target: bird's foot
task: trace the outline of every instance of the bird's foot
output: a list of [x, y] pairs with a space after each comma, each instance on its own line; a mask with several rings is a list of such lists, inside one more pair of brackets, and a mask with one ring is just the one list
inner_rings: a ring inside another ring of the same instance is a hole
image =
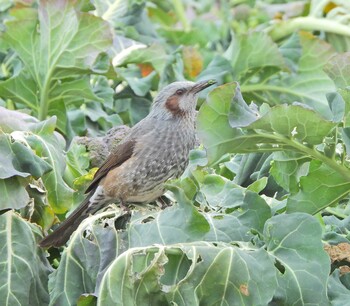
[[120, 207], [122, 211], [122, 213], [128, 213], [130, 212], [130, 208], [127, 206], [123, 200], [121, 200], [120, 203]]
[[165, 198], [159, 197], [156, 201], [157, 204], [160, 208], [161, 209], [163, 210], [164, 209], [171, 206], [171, 203], [168, 203], [168, 202], [163, 199]]

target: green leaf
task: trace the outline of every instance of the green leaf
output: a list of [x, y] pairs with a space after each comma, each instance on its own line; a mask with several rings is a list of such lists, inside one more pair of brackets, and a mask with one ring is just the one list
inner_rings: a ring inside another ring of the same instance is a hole
[[10, 306], [33, 305], [49, 305], [49, 298], [47, 286], [48, 276], [52, 269], [48, 262], [44, 251], [37, 247], [37, 242], [42, 236], [38, 227], [24, 220], [16, 213], [10, 211], [0, 216], [0, 239], [2, 242], [0, 253], [0, 294], [2, 305]]
[[127, 67], [129, 68], [116, 68], [116, 72], [124, 79], [125, 79], [131, 88], [137, 96], [145, 96], [149, 91], [151, 89], [153, 80], [156, 75], [156, 71], [153, 71], [148, 75], [146, 77], [142, 77], [140, 73], [139, 68], [135, 67], [130, 67], [132, 68]]
[[341, 95], [337, 92], [334, 92], [326, 94], [328, 102], [333, 115], [332, 121], [337, 122], [339, 122], [343, 120], [345, 113], [345, 102]]
[[[129, 234], [130, 246], [148, 246], [156, 243], [165, 245], [174, 243], [200, 240], [210, 230], [210, 226], [204, 215], [197, 210], [188, 199], [182, 190], [174, 185], [168, 185], [168, 188], [175, 194], [178, 204], [168, 208], [158, 213], [146, 215], [140, 213], [133, 217], [130, 223]], [[144, 235], [144, 233], [153, 233], [149, 235]]]
[[[98, 62], [102, 60], [100, 54], [107, 51], [111, 44], [111, 33], [108, 24], [99, 18], [87, 13], [77, 12], [69, 0], [57, 1], [44, 1], [39, 3], [38, 10], [27, 8], [20, 8], [13, 11], [13, 19], [6, 21], [6, 30], [4, 34], [4, 40], [17, 54], [23, 63], [23, 68], [18, 75], [0, 83], [0, 94], [3, 98], [12, 99], [14, 103], [23, 104], [43, 121], [48, 115], [53, 113], [53, 109], [57, 109], [56, 103], [63, 103], [68, 104], [75, 100], [80, 104], [87, 100], [101, 101], [92, 91], [88, 83], [88, 78], [84, 77], [87, 73], [97, 72], [101, 73], [101, 66]], [[65, 110], [60, 107], [59, 121], [61, 130], [65, 128]]]
[[66, 167], [65, 159], [62, 153], [65, 147], [65, 141], [60, 138], [57, 134], [54, 134], [54, 130], [56, 121], [54, 117], [43, 122], [33, 129], [33, 133], [26, 136], [26, 139], [31, 148], [36, 151], [36, 154], [42, 158], [52, 167], [52, 170], [41, 177], [48, 193], [48, 203], [56, 213], [64, 213], [71, 207], [73, 200], [73, 191], [62, 178]]
[[242, 134], [239, 130], [231, 128], [228, 121], [228, 116], [232, 97], [234, 97], [236, 92], [237, 83], [229, 83], [216, 88], [210, 92], [206, 101], [200, 108], [197, 118], [197, 125], [198, 135], [207, 150], [209, 164], [216, 161], [226, 153], [232, 151], [232, 146], [230, 143], [234, 138]]
[[86, 174], [89, 167], [90, 162], [88, 154], [86, 150], [85, 146], [79, 144], [75, 141], [73, 141], [70, 146], [66, 157], [67, 166], [65, 170], [65, 177], [67, 180], [67, 176], [72, 186], [74, 180], [77, 178]]
[[158, 44], [152, 44], [151, 46], [144, 48], [139, 48], [130, 52], [124, 59], [122, 63], [119, 63], [120, 66], [125, 66], [132, 63], [141, 64], [147, 63], [151, 64], [158, 73], [162, 74], [168, 59], [168, 56], [164, 49], [162, 45]]
[[231, 64], [234, 69], [234, 77], [236, 80], [238, 76], [248, 72], [249, 69], [258, 68], [269, 66], [275, 66], [280, 69], [284, 67], [285, 65], [283, 58], [279, 51], [277, 46], [266, 33], [259, 31], [261, 32], [254, 32], [250, 34], [242, 35], [238, 37], [234, 36], [227, 51], [225, 53], [225, 57], [231, 61]]
[[80, 297], [77, 302], [77, 306], [96, 306], [97, 304], [97, 298], [96, 296], [91, 294], [92, 295], [85, 294], [81, 296]]
[[[13, 175], [26, 177], [31, 176], [35, 178], [41, 178], [47, 192], [48, 200], [48, 204], [53, 208], [56, 213], [64, 213], [72, 206], [73, 191], [66, 183], [62, 177], [66, 167], [64, 154], [65, 146], [65, 141], [61, 135], [55, 132], [56, 124], [56, 118], [52, 118], [43, 122], [39, 122], [32, 117], [22, 114], [17, 111], [11, 111], [0, 108], [0, 127], [10, 132], [13, 143], [9, 142], [9, 136], [0, 133], [0, 142], [2, 145], [0, 151], [1, 168], [3, 168], [3, 176]], [[3, 207], [21, 208], [28, 204], [28, 194], [25, 189], [29, 182], [15, 177], [8, 181], [0, 180], [0, 188], [4, 195]]]
[[234, 97], [232, 98], [229, 115], [228, 119], [229, 119], [230, 126], [234, 128], [245, 127], [255, 121], [259, 118], [259, 116], [258, 112], [249, 107], [248, 106], [244, 100], [241, 94], [241, 92], [238, 82], [237, 84]]
[[[119, 235], [114, 226], [114, 222], [120, 212], [105, 211], [87, 219], [82, 223], [72, 236], [67, 247], [62, 254], [59, 267], [50, 276], [49, 284], [50, 294], [50, 305], [76, 305], [82, 294], [93, 294], [98, 291], [99, 286], [101, 279], [110, 263], [127, 247], [125, 238], [123, 239], [123, 234]], [[110, 219], [105, 220], [106, 217], [110, 217]]]
[[131, 52], [136, 49], [146, 48], [146, 45], [131, 39], [124, 37], [120, 35], [115, 35], [114, 38], [113, 43], [113, 47], [112, 49], [114, 57], [113, 58], [113, 65], [118, 67], [119, 66], [123, 63], [124, 59], [128, 57]]
[[11, 132], [20, 130], [21, 131], [26, 131], [30, 130], [38, 124], [39, 124], [39, 121], [35, 118], [27, 114], [17, 111], [9, 110], [5, 108], [0, 106], [0, 124], [1, 130], [5, 133], [11, 133]]
[[[296, 70], [288, 73], [282, 72], [278, 74], [274, 73], [264, 79], [260, 82], [247, 84], [240, 80], [242, 93], [246, 95], [249, 94], [249, 100], [262, 101], [274, 105], [285, 103], [301, 102], [311, 107], [321, 114], [324, 118], [331, 119], [332, 117], [325, 95], [336, 90], [334, 83], [330, 78], [323, 70], [323, 65], [324, 67], [335, 52], [330, 45], [318, 38], [306, 32], [299, 32], [293, 39], [291, 48], [299, 50], [300, 54], [292, 55], [292, 59], [290, 55], [285, 53], [286, 59], [294, 61], [296, 56], [298, 60]], [[273, 56], [270, 60], [274, 60]]]
[[273, 160], [270, 172], [273, 176], [277, 183], [281, 186], [287, 191], [293, 193], [297, 192], [299, 189], [298, 185], [301, 176], [306, 176], [308, 172], [309, 168], [309, 163], [304, 163], [310, 159], [299, 153], [291, 152], [274, 152], [273, 155]]
[[31, 183], [25, 188], [28, 193], [30, 198], [28, 205], [21, 209], [21, 216], [25, 219], [31, 222], [41, 226], [41, 228], [45, 231], [49, 230], [55, 220], [55, 215], [51, 207], [47, 203], [47, 195], [45, 191], [42, 187], [42, 183], [39, 179], [39, 181], [35, 181]]
[[[319, 114], [312, 110], [299, 105], [279, 105], [274, 107], [266, 114], [262, 118], [257, 120], [247, 127], [248, 130], [254, 130], [258, 129], [272, 133], [276, 133], [285, 137], [293, 138], [301, 142], [307, 142], [308, 144], [315, 145], [321, 143], [324, 137], [328, 135], [331, 130], [335, 127], [335, 123], [323, 119]], [[317, 129], [314, 128], [317, 124]]]
[[350, 296], [350, 290], [342, 283], [340, 279], [339, 271], [337, 268], [331, 275], [329, 279], [328, 286], [328, 296], [330, 301], [332, 305], [336, 306], [340, 306], [345, 305], [348, 303]]
[[253, 229], [258, 232], [262, 233], [264, 228], [265, 222], [272, 216], [271, 209], [267, 204], [265, 200], [256, 193], [247, 190], [240, 210], [235, 211], [231, 214], [235, 215], [244, 226], [249, 228], [249, 230]]
[[241, 215], [232, 215], [221, 213], [214, 213], [207, 213], [204, 215], [210, 225], [210, 230], [203, 236], [202, 240], [210, 242], [225, 242], [229, 243], [233, 241], [243, 241], [248, 242], [253, 239], [253, 235], [250, 230], [255, 227], [255, 224], [247, 224], [241, 219]]
[[266, 177], [264, 177], [260, 179], [255, 181], [255, 182], [248, 186], [247, 189], [248, 190], [258, 193], [262, 191], [266, 186], [268, 181], [268, 178]]
[[304, 305], [308, 304], [319, 305], [328, 305], [327, 288], [328, 277], [330, 270], [330, 260], [326, 252], [324, 251], [321, 239], [322, 231], [318, 221], [309, 215], [300, 213], [295, 213], [288, 215], [281, 215], [275, 216], [266, 222], [264, 230], [267, 251], [276, 261], [276, 265], [280, 271], [278, 278], [279, 287], [274, 298], [275, 302], [279, 305]]
[[218, 81], [218, 83], [224, 83], [224, 77], [229, 74], [233, 70], [230, 63], [227, 59], [222, 56], [218, 55], [216, 55], [203, 71], [199, 74], [198, 79], [199, 80], [203, 80], [214, 79]]
[[350, 85], [350, 76], [349, 67], [350, 53], [348, 52], [344, 53], [336, 54], [332, 57], [324, 68], [326, 72], [335, 83], [338, 88], [342, 88], [343, 89]]
[[52, 169], [50, 165], [36, 155], [34, 153], [32, 150], [21, 143], [16, 141], [11, 143], [9, 136], [0, 132], [0, 179], [5, 179], [16, 175], [23, 177], [27, 177], [31, 175], [36, 178], [38, 178]]
[[[229, 152], [233, 153], [266, 152], [283, 150], [304, 151], [310, 151], [301, 144], [306, 143], [310, 145], [320, 144], [335, 126], [335, 123], [325, 120], [316, 112], [300, 105], [279, 105], [267, 110], [263, 116], [242, 129], [231, 128], [229, 124], [230, 108], [230, 103], [238, 103], [231, 99], [237, 95], [237, 85], [231, 83], [219, 87], [213, 90], [209, 95], [206, 103], [202, 105], [198, 115], [198, 134], [207, 150], [209, 162], [212, 163], [216, 161], [223, 155]], [[247, 108], [240, 107], [242, 115], [251, 115], [251, 111]], [[232, 127], [236, 126], [235, 120]], [[244, 103], [240, 99], [240, 103]]]
[[134, 304], [141, 305], [145, 303], [153, 305], [166, 305], [170, 304], [183, 305], [198, 305], [204, 303], [211, 305], [219, 304], [236, 305], [238, 300], [240, 304], [255, 305], [267, 305], [271, 299], [276, 287], [276, 275], [271, 261], [263, 250], [258, 250], [246, 252], [238, 248], [223, 244], [216, 246], [210, 244], [199, 243], [190, 245], [184, 244], [180, 245], [139, 248], [132, 248], [117, 258], [108, 269], [103, 279], [99, 296], [98, 305], [117, 305]]
[[210, 207], [214, 208], [221, 207], [228, 208], [232, 208], [237, 207], [241, 205], [243, 201], [244, 195], [243, 189], [239, 186], [221, 176], [212, 174], [214, 175], [206, 175], [200, 189], [200, 190]]
[[11, 145], [10, 139], [7, 135], [0, 132], [0, 145], [1, 149], [0, 154], [0, 179], [4, 179], [9, 178], [15, 176], [27, 177], [31, 174], [27, 172], [24, 172], [18, 164], [18, 161]]
[[335, 170], [330, 168], [319, 161], [314, 160], [310, 162], [309, 171], [307, 175], [300, 178], [300, 186], [299, 191], [288, 198], [287, 205], [287, 212], [291, 213], [296, 211], [314, 214], [328, 206], [335, 204], [341, 199], [349, 193], [350, 187], [350, 182], [344, 180], [344, 178], [340, 173]]
[[25, 188], [28, 182], [20, 180], [18, 176], [15, 176], [4, 180], [0, 180], [0, 193], [2, 196], [0, 204], [0, 210], [7, 209], [7, 208], [16, 209], [22, 208], [28, 204], [30, 199], [28, 194]]

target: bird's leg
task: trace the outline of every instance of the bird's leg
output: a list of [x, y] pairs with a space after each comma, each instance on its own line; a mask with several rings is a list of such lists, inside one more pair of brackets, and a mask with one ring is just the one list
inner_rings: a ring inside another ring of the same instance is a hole
[[163, 210], [164, 209], [172, 205], [170, 204], [172, 203], [167, 203], [162, 197], [161, 195], [156, 201], [158, 205], [158, 203], [158, 201], [160, 205], [157, 206], [161, 207], [159, 208]]
[[129, 213], [130, 209], [125, 203], [123, 199], [120, 199], [120, 207], [122, 211], [122, 212]]

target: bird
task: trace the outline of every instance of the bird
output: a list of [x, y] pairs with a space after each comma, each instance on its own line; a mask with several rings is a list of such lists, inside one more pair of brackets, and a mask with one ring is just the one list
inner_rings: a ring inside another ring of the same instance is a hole
[[181, 176], [187, 166], [189, 158], [189, 151], [194, 148], [196, 140], [195, 126], [196, 112], [196, 106], [199, 92], [216, 83], [215, 79], [197, 82], [187, 81], [178, 81], [165, 86], [156, 96], [148, 115], [131, 128], [129, 132], [108, 157], [95, 174], [93, 179], [86, 191], [87, 196], [83, 201], [54, 231], [39, 242], [39, 246], [45, 248], [63, 246], [84, 219], [112, 203], [118, 203], [122, 209], [127, 210], [129, 204], [146, 204], [155, 200], [165, 193], [164, 184], [167, 180]]

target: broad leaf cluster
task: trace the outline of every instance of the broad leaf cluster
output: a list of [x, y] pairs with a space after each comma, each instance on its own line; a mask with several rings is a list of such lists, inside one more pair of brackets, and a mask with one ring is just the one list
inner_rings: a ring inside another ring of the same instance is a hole
[[[4, 305], [328, 305], [347, 305], [350, 297], [349, 265], [350, 211], [350, 117], [349, 22], [350, 6], [346, 0], [328, 1], [177, 1], [36, 0], [21, 2], [9, 0], [0, 5], [0, 299]], [[180, 179], [168, 182], [166, 193], [162, 201], [172, 205], [161, 210], [154, 203], [133, 209], [132, 215], [124, 214], [115, 204], [85, 220], [61, 250], [39, 248], [36, 243], [82, 201], [85, 189], [99, 164], [95, 156], [106, 156], [121, 138], [116, 126], [133, 125], [145, 117], [158, 90], [170, 82], [185, 79], [196, 81], [216, 78], [219, 87], [204, 91], [199, 98], [197, 124], [199, 146], [190, 153], [190, 164]]]

